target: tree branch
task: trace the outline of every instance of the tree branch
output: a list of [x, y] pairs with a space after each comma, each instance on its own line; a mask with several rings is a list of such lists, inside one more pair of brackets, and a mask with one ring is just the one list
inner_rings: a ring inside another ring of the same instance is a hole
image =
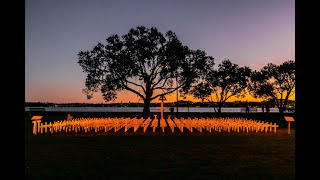
[[135, 90], [127, 86], [124, 86], [124, 90], [125, 89], [132, 92], [136, 94], [143, 99], [144, 102], [145, 100], [145, 98], [142, 94]]
[[182, 85], [179, 86], [175, 88], [171, 88], [172, 90], [166, 92], [161, 94], [159, 94], [151, 98], [152, 100], [157, 98], [163, 95], [165, 95], [169, 94], [182, 87]]
[[155, 78], [156, 80], [157, 74], [160, 74], [157, 72], [155, 72], [158, 67], [158, 64], [159, 60], [156, 61], [156, 64], [153, 57], [153, 64], [154, 66], [151, 71], [150, 76], [151, 78], [152, 76], [151, 80], [152, 82]]
[[231, 95], [227, 96], [226, 95], [225, 102], [231, 97], [235, 95], [235, 93], [231, 93]]
[[[160, 76], [159, 80], [155, 83], [152, 85], [152, 89], [156, 87], [164, 78]], [[154, 79], [156, 78], [152, 78], [151, 83]]]
[[[156, 87], [154, 86], [158, 85], [160, 81], [159, 81], [152, 87], [154, 90], [159, 89], [169, 89], [167, 88], [163, 88], [165, 84], [169, 78], [166, 78], [162, 85], [163, 86]], [[159, 79], [163, 80], [163, 78], [161, 78]]]
[[141, 88], [142, 88], [142, 89], [144, 92], [145, 94], [146, 92], [145, 88], [141, 85], [135, 83], [127, 80], [126, 82], [132, 84]]

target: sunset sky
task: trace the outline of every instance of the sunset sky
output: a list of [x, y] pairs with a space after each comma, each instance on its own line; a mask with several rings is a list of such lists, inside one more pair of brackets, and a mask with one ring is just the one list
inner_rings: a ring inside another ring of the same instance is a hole
[[[83, 103], [104, 103], [101, 94], [97, 93], [93, 99], [87, 100], [82, 91], [85, 86], [86, 75], [79, 66], [77, 54], [81, 51], [91, 50], [98, 42], [104, 43], [106, 38], [113, 34], [123, 35], [136, 26], [157, 27], [163, 34], [169, 30], [174, 31], [183, 44], [192, 49], [202, 49], [209, 55], [215, 58], [216, 67], [224, 59], [229, 59], [234, 63], [257, 70], [268, 63], [280, 64], [289, 60], [295, 60], [295, 0], [289, 0], [112, 0], [25, 0], [25, 102]], [[115, 102], [138, 102], [138, 96], [130, 92], [120, 92]], [[168, 101], [175, 101], [177, 96], [173, 93], [172, 97], [168, 97]], [[242, 100], [255, 101], [255, 99], [248, 97]], [[230, 100], [239, 100], [234, 98]]]

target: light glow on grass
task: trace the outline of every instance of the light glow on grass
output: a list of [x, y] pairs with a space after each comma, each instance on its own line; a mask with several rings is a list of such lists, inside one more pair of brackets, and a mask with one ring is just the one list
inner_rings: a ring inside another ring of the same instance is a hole
[[40, 122], [42, 120], [37, 120], [37, 123], [33, 123], [33, 134], [51, 133], [66, 132], [83, 132], [87, 133], [91, 131], [98, 132], [106, 132], [111, 131], [115, 132], [119, 131], [123, 129], [125, 133], [132, 127], [135, 133], [140, 128], [142, 127], [144, 134], [149, 126], [152, 128], [152, 132], [156, 132], [156, 128], [161, 128], [163, 133], [168, 125], [173, 133], [175, 128], [177, 128], [183, 133], [185, 128], [191, 133], [195, 130], [200, 132], [206, 131], [210, 133], [214, 131], [220, 132], [224, 131], [228, 133], [232, 131], [239, 133], [240, 132], [265, 132], [263, 133], [272, 132], [276, 132], [278, 126], [275, 122], [274, 124], [261, 121], [247, 119], [245, 118], [189, 118], [176, 118], [171, 119], [170, 115], [167, 119], [158, 119], [156, 115], [152, 120], [150, 117], [146, 119], [142, 118], [126, 118], [122, 117], [120, 118], [116, 117], [112, 118], [83, 118], [69, 119], [61, 121], [55, 121], [49, 123], [45, 122], [44, 124]]

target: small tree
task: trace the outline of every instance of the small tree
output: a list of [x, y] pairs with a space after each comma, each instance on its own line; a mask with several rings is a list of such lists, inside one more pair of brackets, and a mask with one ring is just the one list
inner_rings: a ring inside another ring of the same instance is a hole
[[[149, 28], [143, 26], [139, 26], [131, 30], [120, 38], [118, 35], [112, 35], [106, 39], [106, 44], [98, 43], [91, 51], [81, 52], [78, 54], [79, 60], [78, 62], [87, 75], [84, 92], [88, 99], [92, 98], [93, 93], [100, 90], [106, 102], [116, 99], [118, 91], [126, 90], [138, 95], [144, 103], [143, 115], [147, 118], [150, 114], [150, 105], [151, 101], [158, 98], [162, 95], [173, 93], [176, 89], [180, 88], [186, 92], [192, 84], [197, 81], [202, 72], [207, 68], [207, 66], [213, 63], [213, 58], [206, 55], [205, 51], [197, 50], [190, 50], [187, 46], [183, 46], [174, 32], [168, 31], [164, 35], [160, 32], [155, 27]], [[174, 80], [179, 81], [179, 86], [175, 87], [173, 85]]]
[[280, 113], [283, 113], [286, 109], [289, 97], [294, 96], [295, 82], [295, 63], [292, 59], [279, 65], [271, 64], [273, 63], [268, 63], [266, 66], [262, 67], [260, 71], [254, 71], [251, 78], [250, 89], [251, 94], [256, 98], [262, 98], [268, 101], [273, 101], [278, 108]]
[[221, 113], [221, 109], [227, 100], [231, 97], [244, 97], [251, 73], [251, 69], [248, 67], [239, 67], [239, 65], [233, 63], [229, 60], [223, 60], [221, 64], [219, 64], [217, 70], [211, 69], [206, 73], [205, 79], [192, 89], [191, 93], [195, 98], [204, 99], [212, 103], [216, 102], [218, 107], [214, 107], [214, 110], [219, 113]]

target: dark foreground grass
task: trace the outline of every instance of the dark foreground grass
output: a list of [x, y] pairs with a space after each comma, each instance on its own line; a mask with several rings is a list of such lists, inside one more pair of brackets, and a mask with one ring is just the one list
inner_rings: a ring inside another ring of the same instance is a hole
[[[27, 113], [25, 117], [25, 179], [247, 179], [295, 179], [295, 131], [293, 122], [290, 136], [287, 132], [287, 123], [279, 113], [269, 115], [256, 113], [248, 114], [223, 114], [227, 117], [243, 117], [270, 122], [276, 122], [280, 127], [276, 133], [251, 132], [247, 133], [243, 132], [238, 133], [198, 132], [191, 133], [187, 130], [182, 134], [177, 128], [173, 134], [168, 127], [163, 134], [159, 127], [154, 134], [149, 127], [147, 133], [143, 133], [141, 127], [135, 134], [131, 128], [125, 134], [122, 129], [118, 132], [96, 133], [65, 133], [32, 135], [32, 124], [30, 120], [32, 115], [41, 115]], [[66, 119], [67, 113], [43, 113], [43, 122], [49, 122]], [[75, 117], [102, 117], [106, 114], [88, 113], [71, 114]], [[112, 114], [113, 117], [129, 116], [137, 116], [134, 114]], [[192, 116], [206, 117], [214, 116], [214, 114], [193, 114]]]
[[241, 133], [198, 133], [163, 133], [159, 130], [155, 133], [150, 132], [146, 133], [113, 133], [66, 134], [68, 133], [35, 135], [25, 134], [25, 173], [26, 179], [144, 179], [264, 179], [295, 179], [295, 133], [294, 129], [289, 136], [287, 133], [287, 129], [283, 128], [274, 133]]

